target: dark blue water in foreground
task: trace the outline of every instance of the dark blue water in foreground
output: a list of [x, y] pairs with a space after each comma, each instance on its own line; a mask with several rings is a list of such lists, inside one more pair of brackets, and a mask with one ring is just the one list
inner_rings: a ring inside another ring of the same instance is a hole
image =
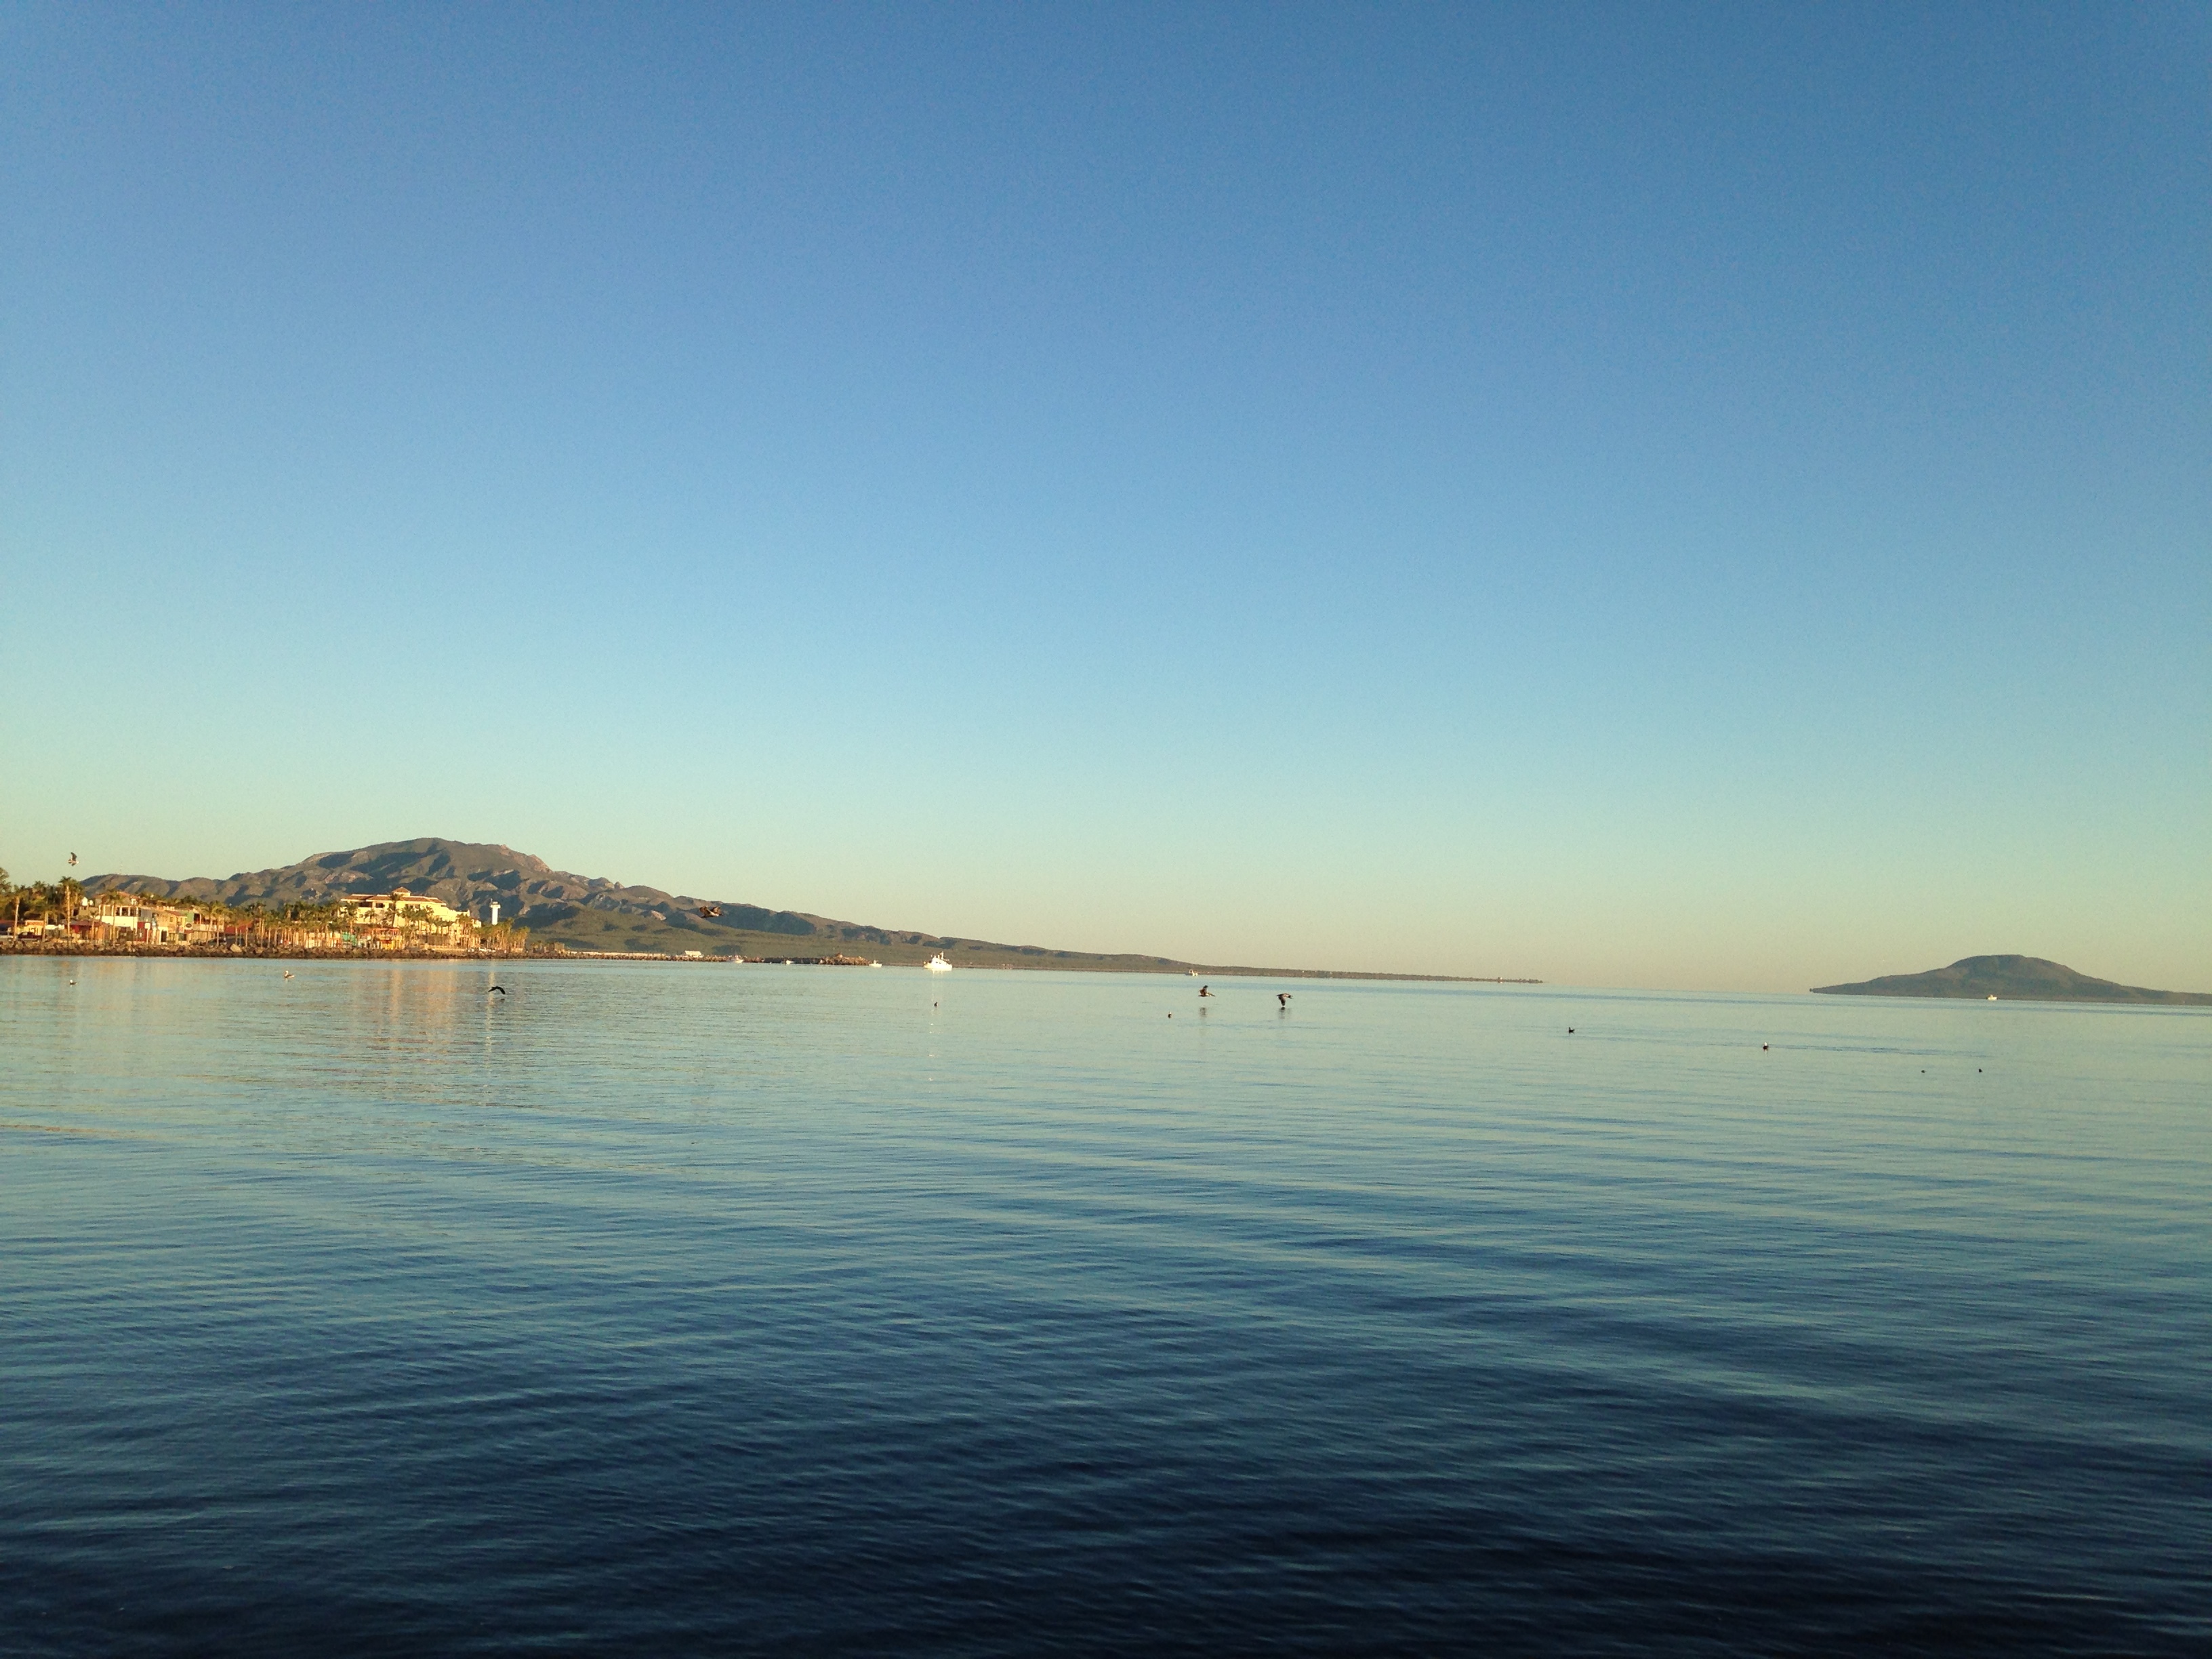
[[2212, 1646], [2212, 1018], [2196, 1012], [1299, 983], [1287, 1018], [1267, 985], [1233, 981], [1204, 1017], [1187, 980], [569, 963], [501, 967], [501, 1004], [482, 967], [94, 962], [0, 961], [0, 1650], [10, 1654], [613, 1652], [2198, 1652]]

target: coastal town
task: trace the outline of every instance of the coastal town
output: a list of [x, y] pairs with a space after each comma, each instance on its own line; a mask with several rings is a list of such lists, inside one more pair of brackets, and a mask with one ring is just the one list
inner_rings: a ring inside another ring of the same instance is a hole
[[313, 952], [353, 955], [512, 956], [530, 951], [529, 929], [500, 919], [496, 902], [479, 917], [403, 887], [321, 902], [228, 905], [214, 901], [161, 898], [118, 889], [88, 892], [74, 880], [15, 886], [0, 870], [0, 950], [254, 955]]

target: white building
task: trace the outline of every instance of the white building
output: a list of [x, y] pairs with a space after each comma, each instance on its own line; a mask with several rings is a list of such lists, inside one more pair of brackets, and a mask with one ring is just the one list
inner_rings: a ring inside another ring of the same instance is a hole
[[464, 914], [431, 896], [414, 894], [405, 888], [396, 888], [388, 893], [353, 896], [348, 899], [353, 928], [357, 932], [436, 935], [449, 940], [457, 939], [469, 923]]

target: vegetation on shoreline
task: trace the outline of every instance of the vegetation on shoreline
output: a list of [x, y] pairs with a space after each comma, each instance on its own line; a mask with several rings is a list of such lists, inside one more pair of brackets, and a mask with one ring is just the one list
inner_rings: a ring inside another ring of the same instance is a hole
[[231, 903], [210, 896], [181, 900], [149, 893], [102, 878], [88, 885], [72, 879], [19, 886], [0, 868], [0, 925], [12, 950], [70, 949], [112, 954], [155, 951], [171, 953], [289, 954], [300, 951], [365, 954], [520, 954], [529, 950], [529, 928], [510, 921], [488, 927], [465, 915], [448, 921], [435, 917], [431, 904], [391, 906], [387, 919], [368, 920], [360, 900], [348, 897]]
[[83, 888], [74, 878], [57, 883], [33, 883], [21, 887], [12, 883], [8, 870], [0, 867], [0, 922], [4, 922], [12, 936], [26, 923], [62, 921], [83, 902]]

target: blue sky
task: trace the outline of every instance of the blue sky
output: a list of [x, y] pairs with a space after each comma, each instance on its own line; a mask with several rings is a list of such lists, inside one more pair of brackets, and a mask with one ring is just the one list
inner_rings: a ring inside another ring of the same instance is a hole
[[1786, 988], [2017, 949], [2134, 981], [2212, 988], [2212, 26], [2197, 8], [0, 8], [1, 865], [216, 874], [422, 833], [510, 842], [572, 870], [891, 924], [1091, 949], [1621, 984]]

